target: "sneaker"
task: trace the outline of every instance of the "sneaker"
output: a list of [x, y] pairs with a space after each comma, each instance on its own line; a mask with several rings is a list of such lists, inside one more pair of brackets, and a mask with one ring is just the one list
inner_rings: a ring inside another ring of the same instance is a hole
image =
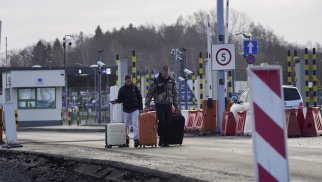
[[139, 142], [138, 139], [135, 139], [134, 142], [134, 147], [138, 147], [139, 146]]

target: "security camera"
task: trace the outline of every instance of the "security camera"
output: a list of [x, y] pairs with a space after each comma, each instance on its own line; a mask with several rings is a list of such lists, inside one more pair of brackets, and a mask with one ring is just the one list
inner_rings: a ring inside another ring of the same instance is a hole
[[188, 75], [190, 75], [194, 73], [188, 69], [184, 69], [184, 72]]
[[175, 50], [173, 48], [170, 53], [172, 56], [175, 54]]
[[103, 62], [99, 61], [97, 61], [97, 65], [101, 67], [104, 67], [105, 65]]
[[183, 82], [185, 79], [181, 77], [179, 77], [177, 78], [181, 81], [179, 82]]

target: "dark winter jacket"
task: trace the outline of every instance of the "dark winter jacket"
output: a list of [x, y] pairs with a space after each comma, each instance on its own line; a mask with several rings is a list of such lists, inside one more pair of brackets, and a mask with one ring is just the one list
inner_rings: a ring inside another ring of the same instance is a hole
[[115, 101], [118, 103], [123, 103], [123, 111], [129, 113], [130, 113], [136, 110], [141, 110], [143, 109], [142, 96], [138, 87], [132, 84], [129, 86], [125, 85], [120, 88], [118, 94], [118, 99]]
[[149, 105], [150, 102], [153, 97], [156, 104], [171, 104], [176, 107], [177, 107], [178, 103], [178, 96], [177, 92], [176, 83], [174, 79], [169, 76], [167, 79], [164, 78], [161, 73], [160, 73], [158, 77], [152, 82], [149, 88], [148, 93], [146, 99], [145, 105]]

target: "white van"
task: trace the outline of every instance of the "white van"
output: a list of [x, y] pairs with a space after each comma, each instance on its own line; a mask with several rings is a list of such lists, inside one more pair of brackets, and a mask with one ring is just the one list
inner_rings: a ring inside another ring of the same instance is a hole
[[[300, 93], [296, 87], [287, 85], [283, 85], [282, 88], [283, 88], [284, 96], [284, 106], [286, 109], [295, 108], [303, 108], [303, 100], [300, 94]], [[231, 106], [230, 110], [233, 114], [236, 121], [237, 117], [237, 113], [242, 111], [246, 111], [250, 110], [250, 104], [249, 102], [250, 98], [249, 93], [249, 89], [245, 89], [239, 96], [236, 103], [235, 103]]]

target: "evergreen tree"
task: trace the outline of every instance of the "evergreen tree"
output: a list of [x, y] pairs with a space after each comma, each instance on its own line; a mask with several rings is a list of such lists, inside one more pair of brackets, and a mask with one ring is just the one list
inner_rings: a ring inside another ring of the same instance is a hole
[[35, 65], [45, 66], [46, 62], [45, 63], [46, 59], [46, 46], [41, 40], [33, 47], [32, 52], [32, 64]]
[[53, 44], [52, 51], [52, 66], [57, 67], [63, 67], [63, 48], [61, 43], [58, 38], [56, 38]]

